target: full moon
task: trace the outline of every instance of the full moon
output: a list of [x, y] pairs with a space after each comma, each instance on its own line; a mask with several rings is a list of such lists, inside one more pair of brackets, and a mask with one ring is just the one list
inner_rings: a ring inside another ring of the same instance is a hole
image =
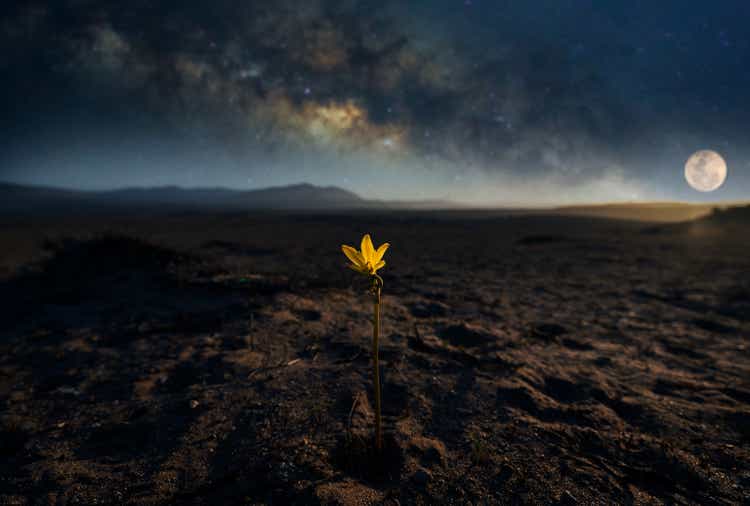
[[726, 179], [727, 175], [727, 165], [721, 155], [714, 151], [710, 150], [702, 150], [693, 154], [687, 161], [685, 165], [685, 177], [690, 186], [696, 190], [703, 192], [710, 192], [715, 190], [722, 186]]

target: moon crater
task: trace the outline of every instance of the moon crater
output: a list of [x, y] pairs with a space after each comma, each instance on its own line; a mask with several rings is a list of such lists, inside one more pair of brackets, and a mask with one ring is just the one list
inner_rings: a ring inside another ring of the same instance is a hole
[[693, 154], [687, 161], [685, 165], [685, 177], [689, 185], [697, 191], [706, 192], [710, 192], [716, 190], [724, 184], [727, 176], [727, 165], [721, 155], [714, 151], [710, 150], [702, 150]]

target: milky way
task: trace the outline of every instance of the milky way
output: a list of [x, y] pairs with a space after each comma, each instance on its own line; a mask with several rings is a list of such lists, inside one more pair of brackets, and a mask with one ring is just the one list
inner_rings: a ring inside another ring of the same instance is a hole
[[725, 154], [734, 174], [723, 198], [742, 198], [750, 187], [748, 153], [743, 141], [750, 119], [749, 41], [741, 22], [750, 12], [743, 2], [729, 2], [708, 12], [703, 2], [663, 2], [656, 6], [643, 2], [534, 1], [319, 1], [111, 1], [64, 0], [52, 2], [26, 2], [2, 6], [0, 65], [3, 72], [3, 148], [7, 156], [0, 166], [1, 179], [79, 187], [168, 184], [249, 187], [304, 181], [343, 186], [370, 196], [390, 198], [443, 198], [500, 204], [692, 197], [680, 180], [683, 160], [696, 149], [713, 148]]

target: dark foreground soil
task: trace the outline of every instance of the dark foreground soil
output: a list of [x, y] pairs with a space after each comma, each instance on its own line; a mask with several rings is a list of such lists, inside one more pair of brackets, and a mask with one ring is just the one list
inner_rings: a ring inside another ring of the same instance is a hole
[[[750, 225], [707, 219], [688, 225], [658, 226], [580, 218], [397, 214], [345, 216], [234, 215], [10, 222], [3, 223], [0, 337], [0, 504], [342, 504], [749, 504], [750, 493]], [[386, 437], [382, 455], [372, 451], [370, 303], [363, 280], [345, 266], [340, 243], [356, 244], [364, 231], [372, 233], [376, 243], [390, 241], [385, 277], [381, 356]]]

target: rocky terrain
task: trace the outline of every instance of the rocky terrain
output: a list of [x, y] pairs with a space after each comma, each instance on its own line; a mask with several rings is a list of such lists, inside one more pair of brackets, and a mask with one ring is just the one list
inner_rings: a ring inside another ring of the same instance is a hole
[[[19, 218], [2, 220], [0, 344], [0, 504], [353, 504], [740, 504], [750, 502], [750, 219], [745, 213], [719, 214], [685, 224], [654, 224], [575, 217], [380, 212], [315, 216], [273, 213], [69, 218]], [[373, 455], [369, 300], [363, 280], [347, 268], [339, 244], [356, 244], [365, 231], [392, 245], [386, 257], [381, 356], [386, 443], [382, 456]]]

